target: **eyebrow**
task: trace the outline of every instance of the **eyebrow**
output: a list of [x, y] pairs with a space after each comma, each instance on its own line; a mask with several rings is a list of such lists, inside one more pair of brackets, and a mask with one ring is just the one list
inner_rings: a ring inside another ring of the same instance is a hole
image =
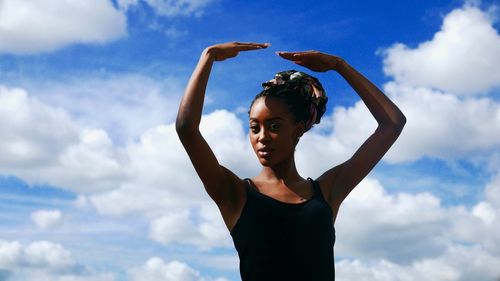
[[[267, 121], [281, 120], [285, 120], [281, 117], [275, 117], [271, 118], [265, 120]], [[249, 121], [258, 121], [258, 118], [253, 118], [251, 117], [250, 116]]]

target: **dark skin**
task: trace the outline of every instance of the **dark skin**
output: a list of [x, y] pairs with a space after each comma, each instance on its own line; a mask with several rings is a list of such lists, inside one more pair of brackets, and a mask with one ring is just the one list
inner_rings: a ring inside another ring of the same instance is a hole
[[[350, 159], [326, 171], [317, 179], [324, 197], [328, 202], [332, 210], [334, 223], [342, 202], [353, 189], [375, 166], [399, 136], [406, 122], [405, 116], [391, 100], [367, 79], [340, 57], [315, 51], [303, 52], [277, 52], [280, 57], [317, 72], [336, 71], [346, 80], [360, 97], [378, 123], [376, 130], [357, 150]], [[187, 86], [179, 108], [176, 123], [177, 132], [181, 141], [189, 156], [191, 161], [207, 192], [218, 206], [228, 230], [232, 230], [240, 215], [246, 200], [245, 184], [243, 180], [228, 169], [220, 165], [215, 155], [199, 131], [199, 127], [206, 88], [212, 66], [215, 61], [222, 61], [237, 56], [240, 52], [265, 49], [270, 44], [230, 42], [211, 46], [204, 50]], [[294, 157], [295, 146], [304, 132], [304, 122], [295, 122], [284, 102], [271, 98], [258, 98], [250, 110], [249, 125], [250, 129], [249, 136], [251, 144], [262, 167], [261, 173], [251, 179], [260, 192], [277, 200], [289, 203], [299, 203], [312, 197], [312, 188], [307, 180], [300, 176], [296, 169]]]

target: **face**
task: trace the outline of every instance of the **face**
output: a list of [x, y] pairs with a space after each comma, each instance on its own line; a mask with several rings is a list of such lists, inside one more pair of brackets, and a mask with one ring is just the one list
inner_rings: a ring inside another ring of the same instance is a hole
[[304, 133], [304, 125], [302, 122], [296, 123], [286, 104], [278, 99], [266, 97], [256, 99], [250, 111], [249, 130], [250, 141], [255, 152], [260, 162], [264, 166], [273, 166], [289, 159], [292, 157], [299, 137]]

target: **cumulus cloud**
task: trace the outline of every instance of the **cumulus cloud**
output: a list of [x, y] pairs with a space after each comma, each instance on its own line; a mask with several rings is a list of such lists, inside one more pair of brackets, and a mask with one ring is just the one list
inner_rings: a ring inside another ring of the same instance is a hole
[[[459, 99], [454, 95], [424, 88], [415, 88], [401, 84], [393, 83], [387, 83], [384, 90], [393, 97], [395, 102], [400, 107], [407, 117], [408, 121], [402, 134], [387, 156], [386, 161], [395, 162], [414, 161], [424, 157], [430, 157], [450, 160], [483, 158], [487, 157], [500, 146], [500, 104], [496, 101], [487, 97], [481, 98], [471, 98]], [[350, 114], [359, 116], [363, 114], [354, 108], [349, 108]]]
[[434, 256], [442, 253], [446, 248], [446, 231], [448, 220], [446, 212], [442, 207], [439, 199], [428, 193], [422, 193], [414, 195], [402, 193], [392, 195], [387, 193], [376, 179], [366, 178], [360, 183], [343, 204], [339, 212], [339, 217], [336, 224], [338, 240], [343, 242], [336, 245], [337, 255], [345, 257], [361, 257], [377, 259], [384, 259], [399, 263], [407, 263], [428, 256]]
[[[418, 88], [394, 82], [389, 82], [384, 87], [385, 91], [404, 113], [408, 120], [401, 135], [382, 160], [392, 163], [412, 162], [427, 157], [441, 159], [447, 161], [463, 160], [487, 162], [500, 145], [500, 104], [493, 99], [486, 97], [461, 99], [451, 94], [423, 87]], [[319, 176], [318, 171], [322, 171], [349, 158], [368, 136], [375, 131], [377, 124], [362, 101], [358, 101], [351, 107], [337, 107], [331, 116], [325, 116], [330, 126], [323, 127], [329, 134], [317, 133], [313, 130], [302, 138], [298, 147], [302, 149], [297, 151], [297, 162], [306, 174]], [[310, 166], [305, 163], [318, 162], [314, 159], [330, 159]], [[322, 146], [313, 145], [321, 142]]]
[[[463, 160], [478, 162], [489, 162], [491, 157], [500, 146], [500, 105], [496, 99], [485, 96], [478, 98], [476, 94], [491, 91], [500, 86], [500, 76], [496, 69], [500, 61], [500, 37], [494, 28], [492, 15], [474, 6], [467, 5], [462, 8], [456, 9], [444, 17], [443, 24], [432, 40], [421, 44], [414, 49], [398, 44], [384, 51], [384, 68], [387, 74], [393, 76], [394, 80], [385, 84], [383, 88], [385, 92], [401, 109], [408, 120], [402, 133], [399, 138], [384, 157], [386, 161], [393, 163], [410, 162], [429, 157], [448, 161]], [[332, 134], [323, 140], [330, 140], [329, 149], [344, 158], [350, 156], [360, 144], [360, 136], [367, 137], [375, 130], [376, 124], [363, 102], [359, 101], [354, 106], [346, 108], [338, 107], [332, 116]]]
[[[41, 183], [65, 188], [80, 194], [92, 194], [91, 202], [103, 213], [112, 214], [122, 214], [130, 212], [148, 212], [161, 213], [164, 209], [184, 207], [185, 202], [204, 202], [208, 199], [179, 141], [173, 124], [156, 126], [142, 133], [138, 140], [131, 139], [122, 146], [116, 145], [110, 138], [105, 130], [84, 127], [61, 108], [47, 105], [22, 89], [0, 87], [0, 116], [2, 120], [0, 127], [0, 143], [5, 149], [0, 158], [1, 173], [5, 175], [15, 175], [32, 184]], [[232, 113], [225, 111], [218, 111], [206, 116], [202, 122], [201, 129], [220, 156], [221, 163], [237, 168], [237, 172], [244, 175], [257, 168], [256, 160], [240, 164], [238, 159], [248, 158], [252, 153], [240, 120]], [[86, 114], [97, 114], [97, 110]]]
[[419, 193], [413, 194], [401, 192], [391, 194], [387, 192], [378, 180], [369, 177], [364, 179], [350, 194], [340, 209], [336, 225], [338, 239], [343, 242], [336, 245], [336, 252], [339, 256], [347, 258], [381, 259], [400, 264], [410, 264], [429, 257], [438, 257], [446, 254], [451, 245], [458, 246], [465, 244], [483, 249], [489, 254], [500, 257], [500, 243], [497, 238], [500, 233], [496, 226], [500, 223], [500, 206], [496, 200], [496, 194], [500, 192], [497, 175], [485, 186], [485, 199], [470, 207], [466, 207], [462, 205], [448, 206], [443, 206], [439, 198], [430, 193]]
[[228, 231], [222, 220], [220, 213], [214, 204], [206, 204], [201, 207], [191, 212], [186, 211], [180, 212], [171, 212], [159, 218], [152, 221], [150, 228], [150, 235], [152, 239], [166, 245], [174, 243], [181, 244], [194, 245], [203, 250], [208, 250], [217, 247], [230, 247], [233, 245], [228, 234]]
[[491, 255], [486, 251], [478, 247], [452, 246], [443, 255], [433, 258], [426, 258], [408, 265], [402, 265], [396, 262], [392, 262], [384, 260], [373, 262], [364, 262], [356, 259], [352, 260], [342, 260], [336, 264], [336, 280], [385, 281], [410, 280], [428, 280], [451, 281], [486, 280], [497, 280], [500, 276], [500, 270], [498, 270], [497, 265], [500, 261], [500, 257]]
[[[497, 237], [500, 233], [496, 226], [500, 223], [500, 208], [486, 196], [486, 201], [481, 201], [469, 208], [462, 206], [443, 206], [438, 198], [429, 193], [406, 194], [401, 192], [394, 194], [388, 194], [376, 179], [366, 178], [360, 184], [349, 196], [341, 207], [336, 225], [338, 242], [335, 247], [337, 259], [336, 267], [339, 280], [491, 280], [500, 277], [500, 270], [496, 265], [500, 260], [500, 244]], [[486, 186], [495, 193], [500, 189], [494, 179]]]
[[118, 3], [122, 9], [127, 9], [131, 6], [137, 5], [140, 2], [144, 2], [156, 11], [160, 15], [168, 17], [183, 16], [187, 16], [191, 15], [200, 16], [203, 14], [203, 9], [214, 0], [118, 0]]
[[500, 208], [500, 169], [498, 173], [494, 176], [486, 187], [485, 190], [486, 197], [488, 201], [498, 208]]
[[[134, 175], [132, 179], [115, 190], [90, 196], [90, 200], [101, 213], [118, 215], [137, 211], [147, 213], [151, 216], [158, 217], [162, 215], [165, 210], [180, 210], [190, 206], [199, 206], [210, 200], [195, 172], [176, 134], [174, 124], [156, 127], [144, 133], [138, 141], [127, 146], [127, 153], [130, 160], [130, 169]], [[202, 120], [201, 131], [217, 155], [220, 162], [242, 176], [254, 174], [258, 171], [258, 164], [255, 160], [241, 122], [236, 115], [225, 110], [221, 110], [205, 115]]]
[[[149, 237], [164, 245], [186, 244], [205, 250], [221, 247], [231, 247], [230, 238], [217, 209], [206, 194], [177, 137], [173, 123], [157, 124], [161, 118], [172, 118], [161, 114], [136, 126], [127, 136], [135, 136], [118, 146], [108, 134], [113, 126], [106, 120], [93, 119], [92, 115], [105, 111], [107, 107], [95, 107], [90, 100], [98, 96], [83, 92], [77, 100], [83, 103], [81, 109], [72, 104], [72, 97], [64, 101], [63, 88], [59, 93], [42, 95], [44, 103], [20, 89], [1, 88], [0, 93], [0, 132], [2, 145], [9, 148], [0, 161], [3, 173], [14, 174], [28, 181], [41, 181], [61, 186], [81, 194], [79, 201], [82, 206], [94, 205], [101, 214], [110, 215], [143, 214], [150, 220]], [[338, 280], [470, 280], [477, 276], [486, 279], [497, 278], [499, 272], [493, 265], [498, 263], [500, 248], [498, 237], [500, 191], [497, 175], [486, 187], [484, 200], [469, 208], [464, 206], [444, 207], [436, 196], [429, 193], [388, 193], [376, 179], [367, 178], [359, 185], [342, 206], [337, 224]], [[402, 109], [408, 118], [408, 122], [400, 138], [384, 159], [394, 163], [417, 160], [427, 156], [451, 161], [479, 155], [486, 156], [499, 147], [500, 113], [498, 102], [488, 98], [458, 97], [455, 92], [432, 89], [443, 86], [413, 84], [396, 76], [397, 81], [387, 84], [384, 89]], [[304, 175], [313, 176], [348, 158], [367, 136], [375, 130], [376, 124], [363, 103], [359, 102], [351, 107], [337, 107], [331, 116], [325, 116], [324, 130], [313, 130], [301, 139], [297, 152], [298, 167]], [[221, 162], [242, 177], [258, 174], [259, 166], [250, 148], [243, 124], [234, 113], [222, 109], [203, 116], [201, 127], [202, 132]], [[166, 262], [159, 258], [152, 258], [142, 266], [129, 271], [132, 279], [147, 275], [150, 280], [202, 279], [197, 271], [180, 262]], [[137, 97], [138, 91], [127, 93], [121, 101], [118, 94], [109, 96], [109, 101], [117, 99], [117, 105], [110, 105], [115, 123], [127, 128], [128, 118], [121, 122], [118, 117], [127, 110], [129, 103], [140, 107], [133, 116], [146, 115], [148, 108], [161, 112], [156, 105], [169, 102], [156, 93], [157, 85], [152, 83], [144, 104]], [[19, 260], [15, 254], [0, 257], [4, 263], [16, 264]], [[467, 252], [480, 262], [467, 266]], [[109, 86], [109, 92], [127, 91], [122, 87]], [[24, 248], [11, 243], [5, 248]], [[97, 81], [94, 85], [112, 85]], [[34, 128], [34, 122], [43, 129]]]
[[122, 179], [125, 173], [119, 162], [120, 152], [114, 149], [111, 141], [105, 131], [98, 129], [89, 129], [79, 127], [64, 110], [46, 105], [35, 98], [28, 95], [25, 90], [8, 88], [0, 86], [0, 136], [0, 143], [3, 147], [3, 151], [0, 157], [0, 173], [7, 175], [15, 175], [30, 183], [40, 183], [63, 187], [82, 193], [87, 193], [115, 188], [116, 182]]
[[59, 210], [41, 210], [34, 212], [31, 214], [31, 218], [37, 227], [44, 229], [50, 229], [59, 226], [63, 221], [63, 215], [61, 211]]
[[115, 280], [114, 276], [109, 273], [94, 273], [76, 262], [71, 253], [61, 245], [46, 241], [35, 241], [26, 246], [17, 241], [8, 241], [0, 240], [0, 270], [8, 278], [4, 280], [17, 280], [21, 280], [64, 281], [111, 281]]
[[384, 56], [384, 70], [386, 74], [393, 76], [397, 82], [417, 87], [430, 87], [462, 96], [483, 93], [500, 86], [500, 76], [497, 70], [497, 66], [500, 62], [500, 37], [493, 25], [495, 18], [493, 8], [491, 13], [480, 10], [477, 6], [467, 5], [462, 8], [454, 10], [445, 16], [441, 28], [430, 41], [423, 42], [413, 49], [401, 43], [396, 44], [382, 52]]
[[209, 278], [209, 279], [201, 277], [200, 273], [186, 264], [178, 261], [165, 262], [164, 260], [158, 257], [151, 257], [143, 266], [129, 270], [129, 275], [132, 281], [203, 281], [228, 281], [228, 279], [221, 277], [215, 279]]
[[145, 131], [159, 125], [174, 121], [180, 98], [183, 92], [183, 86], [185, 82], [174, 77], [162, 77], [161, 81], [140, 74], [126, 74], [124, 75], [106, 75], [71, 78], [66, 78], [62, 81], [37, 81], [33, 84], [27, 83], [23, 86], [30, 94], [49, 106], [57, 108], [63, 108], [79, 126], [89, 128], [101, 128], [114, 140], [122, 143], [132, 139], [139, 138]]
[[45, 241], [36, 241], [25, 247], [17, 241], [10, 242], [0, 240], [0, 268], [11, 270], [23, 268], [44, 268], [50, 271], [73, 271], [78, 270], [78, 265], [73, 258], [70, 252], [65, 249], [60, 245]]
[[25, 1], [5, 0], [0, 3], [0, 53], [25, 54], [33, 54], [41, 52], [52, 51], [73, 43], [104, 43], [112, 41], [126, 35], [126, 18], [124, 14], [113, 7], [113, 3], [108, 0], [87, 0], [69, 1], [47, 0], [31, 0]]
[[468, 241], [480, 245], [491, 254], [500, 255], [500, 242], [498, 238], [500, 235], [500, 229], [497, 227], [500, 222], [500, 202], [497, 200], [500, 193], [500, 186], [499, 177], [500, 173], [496, 173], [489, 181], [484, 189], [484, 200], [478, 202], [469, 210], [462, 207], [457, 207], [455, 211], [454, 222], [451, 231], [458, 241]]

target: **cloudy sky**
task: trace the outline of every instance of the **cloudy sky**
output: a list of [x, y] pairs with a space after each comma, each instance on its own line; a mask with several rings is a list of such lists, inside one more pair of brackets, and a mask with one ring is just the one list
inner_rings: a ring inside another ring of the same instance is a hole
[[[345, 201], [336, 224], [337, 241], [335, 245], [337, 280], [493, 280], [500, 278], [500, 97], [500, 6], [493, 1], [434, 0], [428, 1], [367, 1], [328, 0], [308, 3], [301, 1], [153, 0], [0, 0], [0, 281], [39, 280], [46, 281], [239, 281], [238, 259], [229, 234], [214, 203], [206, 195], [177, 138], [173, 124], [180, 97], [202, 49], [214, 43], [230, 41], [272, 42], [270, 49], [242, 54], [234, 59], [215, 64], [207, 92], [202, 131], [221, 162], [243, 177], [250, 177], [259, 172], [259, 165], [249, 146], [246, 111], [253, 96], [259, 91], [261, 82], [272, 78], [275, 72], [288, 69], [305, 70], [275, 56], [274, 51], [314, 49], [342, 56], [381, 88], [401, 109], [409, 120], [399, 139], [378, 165]], [[326, 117], [300, 141], [296, 156], [299, 170], [304, 177], [318, 177], [323, 171], [348, 159], [361, 143], [375, 130], [376, 123], [357, 95], [335, 72], [314, 74], [322, 81], [330, 98]]]

